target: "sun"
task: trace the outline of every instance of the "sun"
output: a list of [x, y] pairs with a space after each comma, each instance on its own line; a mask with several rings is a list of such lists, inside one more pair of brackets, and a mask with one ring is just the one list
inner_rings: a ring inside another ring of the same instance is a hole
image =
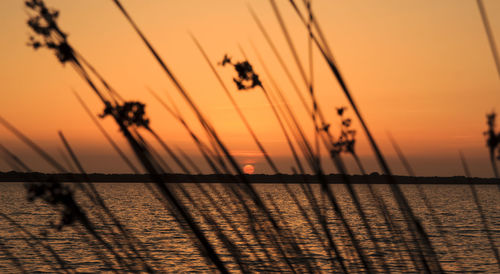
[[253, 174], [255, 170], [255, 167], [251, 164], [247, 164], [243, 166], [243, 172], [246, 174]]

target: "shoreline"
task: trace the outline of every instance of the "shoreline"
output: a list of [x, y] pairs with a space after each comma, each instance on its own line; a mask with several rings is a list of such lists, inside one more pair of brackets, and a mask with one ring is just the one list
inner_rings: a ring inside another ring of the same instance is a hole
[[[89, 181], [97, 183], [133, 183], [154, 182], [148, 174], [115, 174], [93, 173], [88, 174], [58, 173], [44, 173], [34, 172], [30, 173], [12, 172], [0, 172], [0, 182], [49, 182], [53, 181], [66, 182], [85, 182]], [[422, 177], [400, 176], [393, 176], [399, 184], [474, 184], [491, 185], [500, 184], [500, 179], [490, 178], [467, 178], [463, 176], [445, 177]], [[192, 183], [196, 182], [205, 183], [233, 183], [237, 180], [237, 176], [225, 174], [221, 175], [213, 174], [194, 175], [178, 174], [162, 174], [161, 177], [168, 183]], [[301, 175], [279, 174], [272, 175], [260, 174], [245, 175], [250, 182], [258, 184], [281, 183], [294, 184], [307, 182], [313, 184], [320, 183], [315, 175]], [[351, 184], [387, 184], [387, 176], [383, 175], [373, 174], [371, 175], [346, 175]], [[325, 175], [329, 184], [345, 184], [342, 175], [336, 174]]]

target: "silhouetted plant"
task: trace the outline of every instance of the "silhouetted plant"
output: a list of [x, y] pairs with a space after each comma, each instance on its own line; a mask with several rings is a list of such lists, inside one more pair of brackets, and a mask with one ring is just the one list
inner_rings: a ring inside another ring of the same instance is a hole
[[49, 178], [48, 182], [26, 184], [28, 194], [27, 199], [32, 202], [37, 199], [41, 199], [51, 205], [56, 206], [61, 206], [63, 207], [61, 219], [59, 224], [53, 226], [60, 231], [64, 226], [73, 224], [75, 220], [84, 214], [74, 200], [73, 191], [69, 187]]
[[115, 117], [125, 126], [129, 126], [134, 125], [138, 127], [143, 127], [149, 130], [149, 119], [145, 115], [145, 104], [135, 101], [129, 101], [122, 104], [118, 104], [114, 107], [109, 104], [104, 108], [104, 113], [99, 116], [102, 118], [111, 115]]
[[496, 112], [492, 112], [486, 115], [487, 120], [487, 124], [488, 130], [483, 134], [487, 137], [486, 144], [489, 150], [490, 158], [495, 177], [498, 177], [498, 173], [496, 164], [495, 159], [495, 150], [499, 149], [497, 153], [497, 159], [500, 159], [500, 147], [499, 148], [500, 140], [500, 133], [496, 133], [495, 131], [496, 123]]
[[219, 64], [224, 67], [227, 64], [231, 64], [237, 72], [238, 77], [232, 78], [239, 90], [244, 90], [253, 88], [258, 86], [262, 87], [262, 84], [260, 80], [258, 75], [254, 72], [253, 68], [249, 62], [245, 61], [234, 63], [231, 60], [226, 54], [223, 59]]
[[[337, 113], [341, 120], [341, 128], [339, 137], [334, 141], [333, 146], [333, 153], [339, 153], [344, 152], [354, 154], [355, 152], [354, 150], [356, 130], [351, 128], [351, 119], [344, 116], [344, 113], [347, 107], [341, 107], [337, 109]], [[326, 131], [329, 129], [327, 128], [324, 130]]]
[[36, 49], [43, 47], [54, 50], [57, 57], [62, 64], [68, 61], [75, 60], [73, 49], [68, 44], [66, 40], [67, 36], [64, 32], [62, 32], [58, 26], [57, 21], [59, 15], [59, 11], [47, 7], [43, 1], [39, 0], [29, 0], [24, 2], [27, 8], [34, 12], [28, 20], [28, 24], [35, 34], [36, 34], [42, 39], [40, 40], [31, 35], [28, 44], [29, 45]]

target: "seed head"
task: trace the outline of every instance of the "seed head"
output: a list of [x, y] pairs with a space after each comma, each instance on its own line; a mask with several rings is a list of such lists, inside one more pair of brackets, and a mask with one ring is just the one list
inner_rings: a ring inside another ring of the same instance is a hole
[[107, 115], [111, 115], [115, 116], [117, 120], [125, 126], [130, 126], [134, 125], [138, 127], [143, 127], [149, 130], [149, 120], [145, 114], [145, 104], [137, 101], [130, 101], [120, 105], [112, 106], [108, 104], [100, 116], [102, 118], [106, 117]]
[[254, 72], [253, 68], [248, 61], [238, 62], [233, 64], [230, 58], [226, 54], [221, 62], [218, 64], [224, 66], [227, 64], [232, 64], [237, 73], [238, 77], [233, 78], [233, 82], [237, 85], [238, 90], [245, 90], [253, 88], [258, 86], [262, 86], [261, 82], [258, 75]]

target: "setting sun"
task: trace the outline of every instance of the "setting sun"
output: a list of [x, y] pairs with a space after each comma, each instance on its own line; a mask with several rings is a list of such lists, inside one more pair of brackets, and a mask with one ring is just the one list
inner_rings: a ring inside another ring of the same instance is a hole
[[251, 164], [247, 164], [243, 166], [243, 170], [245, 174], [253, 174], [255, 170], [255, 167]]

